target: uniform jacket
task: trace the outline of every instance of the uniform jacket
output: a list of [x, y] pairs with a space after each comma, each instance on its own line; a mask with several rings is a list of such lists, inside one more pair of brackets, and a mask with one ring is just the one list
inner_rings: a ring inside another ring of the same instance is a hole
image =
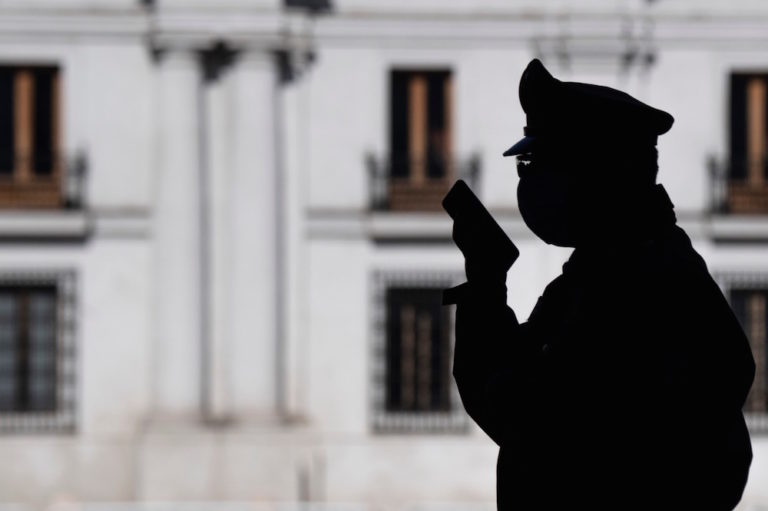
[[603, 246], [574, 249], [561, 274], [547, 286], [527, 321], [521, 324], [506, 303], [505, 282], [469, 282], [456, 310], [456, 340], [453, 373], [466, 411], [500, 448], [497, 465], [497, 502], [499, 510], [558, 509], [689, 509], [730, 510], [740, 500], [753, 454], [741, 410], [754, 376], [755, 365], [745, 334], [686, 233], [677, 225], [671, 202], [661, 186], [656, 185], [655, 202], [641, 224], [634, 225], [632, 238], [608, 239]]

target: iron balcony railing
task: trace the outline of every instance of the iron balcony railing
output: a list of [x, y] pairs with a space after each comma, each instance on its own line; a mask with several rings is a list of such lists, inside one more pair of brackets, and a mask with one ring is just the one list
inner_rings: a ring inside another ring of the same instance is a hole
[[370, 154], [365, 157], [369, 180], [370, 208], [375, 211], [435, 211], [440, 209], [442, 199], [454, 182], [458, 179], [463, 179], [472, 187], [477, 189], [480, 177], [480, 157], [476, 155], [461, 159], [457, 158], [432, 159], [421, 161], [406, 158], [380, 157]]
[[70, 155], [48, 153], [44, 154], [21, 155], [0, 152], [0, 209], [81, 209], [85, 206], [86, 172], [87, 167], [85, 155], [80, 151]]
[[720, 214], [735, 214], [768, 215], [768, 158], [756, 161], [732, 160], [723, 161], [711, 156], [708, 161], [708, 168], [710, 179], [710, 212]]

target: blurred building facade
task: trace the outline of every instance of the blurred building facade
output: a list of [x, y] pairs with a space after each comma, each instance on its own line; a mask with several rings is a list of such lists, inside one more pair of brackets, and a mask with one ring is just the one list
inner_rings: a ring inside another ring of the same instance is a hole
[[313, 504], [318, 509], [494, 509], [496, 447], [464, 414], [451, 377], [452, 309], [439, 307], [440, 290], [463, 280], [463, 261], [450, 239], [451, 225], [438, 202], [456, 177], [468, 180], [522, 251], [509, 276], [509, 304], [525, 319], [545, 285], [558, 274], [570, 251], [544, 245], [527, 230], [516, 208], [514, 163], [500, 153], [521, 135], [525, 119], [516, 95], [520, 74], [530, 59], [539, 56], [558, 78], [615, 86], [675, 115], [675, 126], [659, 140], [660, 174], [679, 218], [731, 302], [752, 342], [759, 373], [746, 406], [756, 455], [741, 510], [768, 505], [768, 349], [768, 5], [758, 0], [585, 0], [579, 3], [551, 0], [333, 0], [3, 0], [0, 5], [0, 457], [1, 501], [32, 510], [84, 505], [83, 509], [111, 509], [111, 503], [164, 504], [170, 509], [217, 501], [240, 502], [244, 509]]

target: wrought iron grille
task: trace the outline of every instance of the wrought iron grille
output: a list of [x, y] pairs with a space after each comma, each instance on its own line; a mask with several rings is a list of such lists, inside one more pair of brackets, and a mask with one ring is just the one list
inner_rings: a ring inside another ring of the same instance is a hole
[[710, 179], [710, 212], [724, 214], [768, 214], [768, 159], [755, 162], [748, 162], [744, 160], [738, 160], [723, 162], [711, 156], [708, 161], [708, 167]]
[[[0, 166], [0, 209], [82, 209], [85, 205], [86, 175], [87, 164], [85, 156], [81, 151], [69, 156], [49, 154], [41, 154], [24, 156], [0, 152]], [[22, 174], [12, 169], [22, 167], [31, 169], [41, 165], [45, 172], [27, 172]]]
[[[5, 299], [0, 301], [0, 347], [4, 355], [0, 368], [0, 396], [4, 402], [0, 415], [0, 433], [69, 433], [76, 429], [76, 274], [73, 270], [0, 272], [0, 289]], [[14, 304], [14, 296], [27, 297], [21, 314], [8, 314], [19, 304]], [[27, 388], [27, 396], [20, 398], [16, 387], [23, 383]], [[32, 292], [38, 295], [38, 301], [27, 300]], [[36, 378], [32, 374], [35, 370], [47, 372]], [[48, 362], [54, 364], [50, 371], [44, 367]], [[28, 378], [27, 382], [20, 382], [19, 378]], [[27, 352], [19, 356], [20, 348]], [[19, 366], [26, 368], [20, 372]], [[52, 296], [53, 302], [47, 303]]]
[[[479, 185], [481, 163], [479, 156], [475, 155], [465, 159], [449, 158], [437, 161], [427, 160], [421, 162], [391, 157], [381, 158], [370, 154], [365, 158], [369, 179], [370, 208], [375, 211], [428, 211], [439, 210], [442, 198], [457, 179], [463, 179], [475, 190]], [[423, 171], [418, 173], [418, 178], [410, 171], [421, 166]]]
[[755, 378], [751, 389], [744, 406], [745, 418], [751, 432], [768, 433], [768, 272], [730, 272], [716, 274], [716, 278], [723, 289], [733, 310], [749, 339], [756, 367]]
[[[454, 308], [440, 306], [440, 292], [461, 282], [464, 277], [463, 272], [405, 271], [376, 271], [372, 277], [372, 325], [371, 362], [372, 373], [371, 420], [373, 431], [381, 433], [463, 433], [469, 430], [469, 419], [463, 408], [451, 372], [454, 341]], [[441, 341], [433, 335], [427, 336], [426, 343], [418, 340], [416, 334], [407, 342], [393, 330], [397, 325], [404, 326], [392, 317], [393, 303], [412, 309], [414, 330], [418, 330], [418, 314], [426, 322], [442, 322], [437, 336], [446, 335], [445, 352], [434, 351], [425, 355], [424, 350], [432, 350]], [[392, 351], [396, 344], [411, 346], [411, 361], [403, 360], [401, 350]], [[413, 370], [409, 376], [404, 376], [402, 370], [408, 371], [409, 366]], [[425, 375], [433, 380], [424, 384]], [[437, 303], [428, 303], [433, 298]], [[403, 395], [403, 388], [409, 397]]]

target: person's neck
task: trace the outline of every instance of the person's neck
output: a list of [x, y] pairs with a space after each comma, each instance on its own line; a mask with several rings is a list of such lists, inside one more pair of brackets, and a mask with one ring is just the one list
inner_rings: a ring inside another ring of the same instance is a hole
[[645, 192], [636, 194], [622, 202], [615, 201], [611, 204], [607, 204], [604, 210], [595, 214], [584, 233], [579, 236], [575, 248], [588, 252], [611, 252], [615, 249], [630, 246], [657, 237], [662, 231], [676, 223], [675, 209], [666, 192], [661, 184], [655, 184]]

